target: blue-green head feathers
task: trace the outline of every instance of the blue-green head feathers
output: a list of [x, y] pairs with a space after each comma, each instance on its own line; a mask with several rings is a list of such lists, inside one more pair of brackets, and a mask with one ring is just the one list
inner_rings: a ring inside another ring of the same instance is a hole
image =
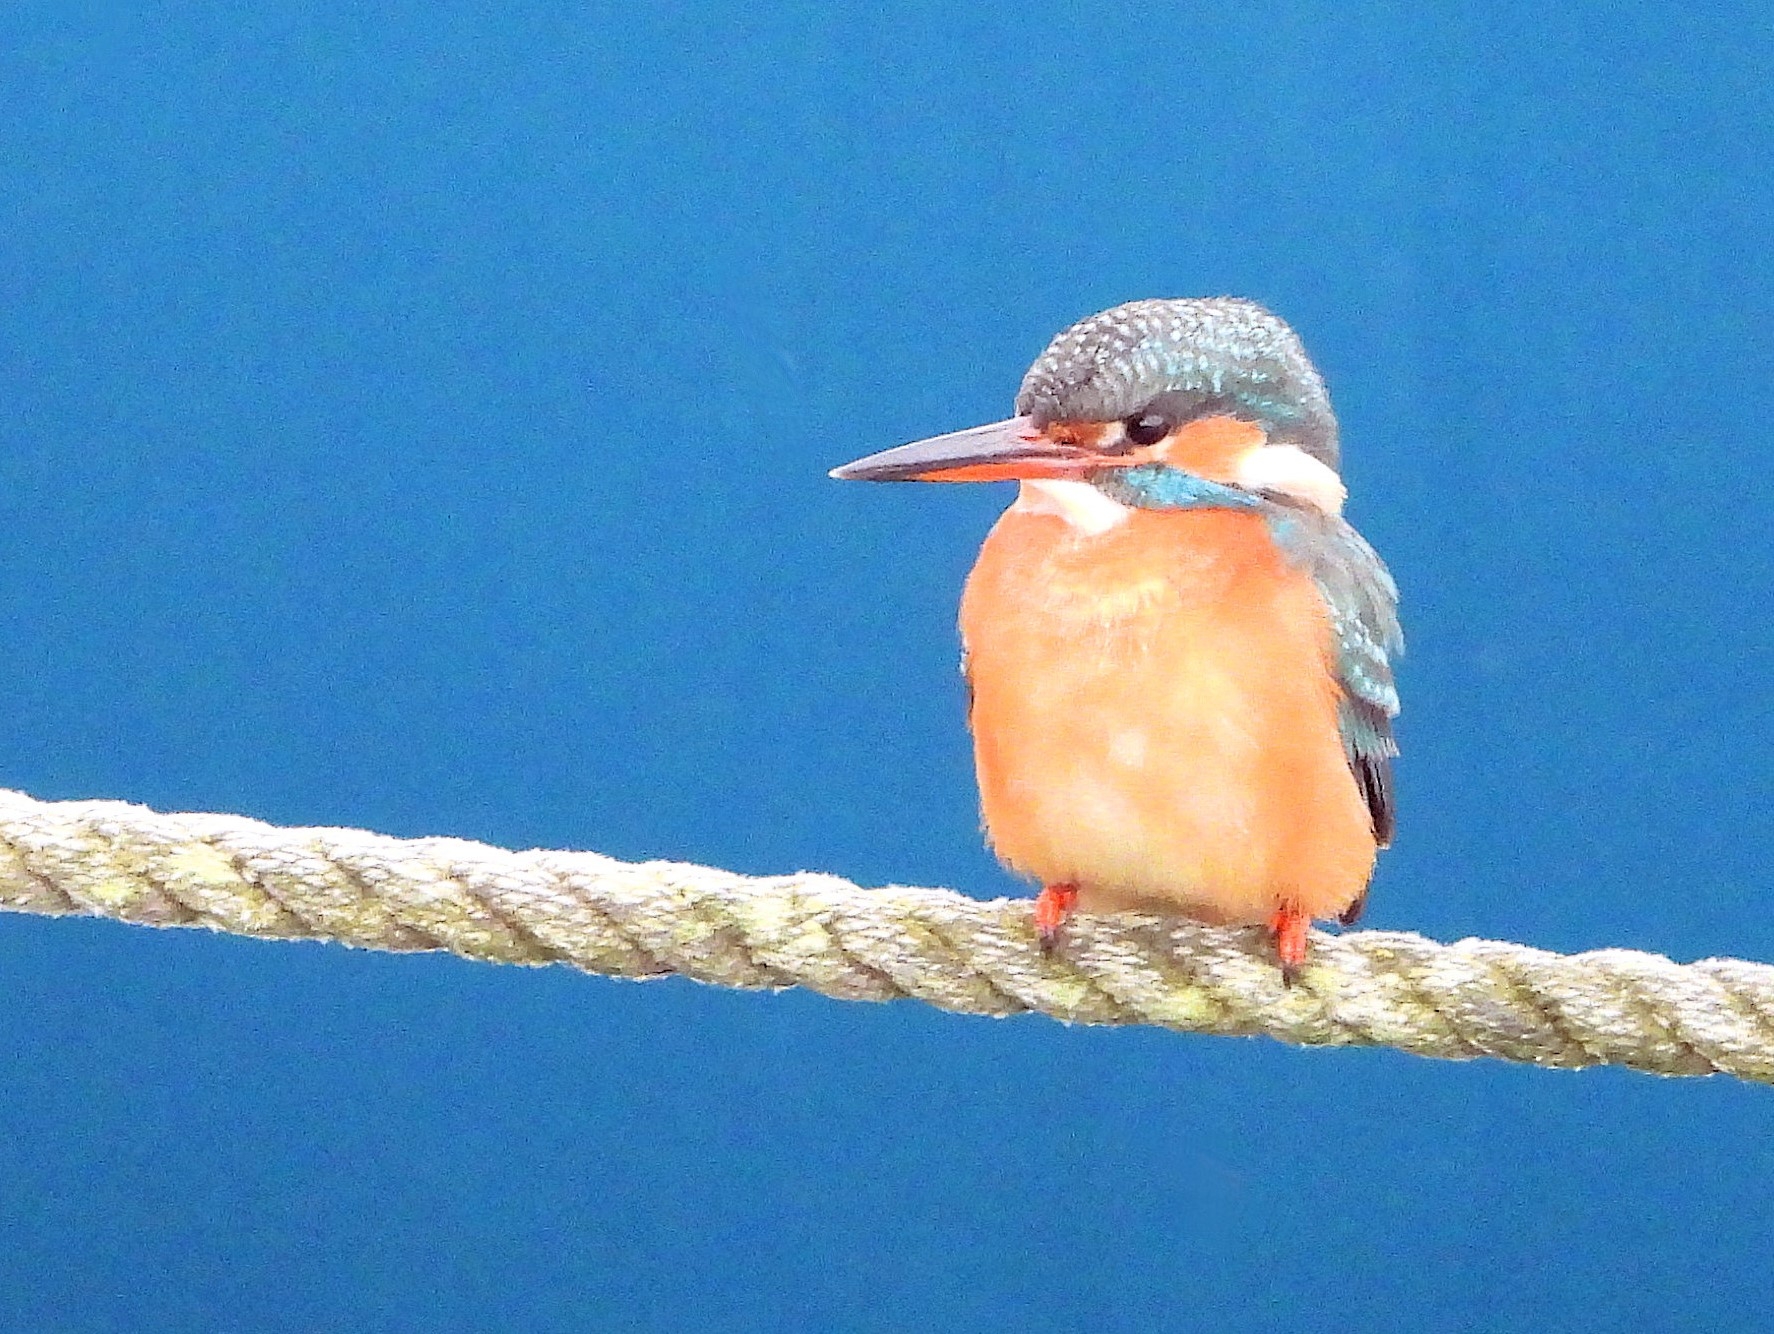
[[1272, 443], [1293, 444], [1335, 469], [1339, 460], [1337, 423], [1323, 381], [1291, 327], [1259, 305], [1238, 298], [1140, 299], [1086, 318], [1058, 334], [1025, 374], [1015, 408], [1040, 424], [1055, 421], [1115, 421], [1135, 415], [1162, 397], [1182, 407], [1185, 418], [1217, 412], [1262, 424]]

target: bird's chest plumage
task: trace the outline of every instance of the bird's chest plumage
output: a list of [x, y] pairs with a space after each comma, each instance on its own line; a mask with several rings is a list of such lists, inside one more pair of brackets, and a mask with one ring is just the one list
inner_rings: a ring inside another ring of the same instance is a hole
[[1300, 899], [1319, 916], [1337, 911], [1364, 888], [1375, 852], [1361, 801], [1344, 758], [1336, 720], [1336, 687], [1328, 670], [1329, 625], [1317, 587], [1279, 553], [1259, 515], [1224, 510], [1134, 511], [1102, 531], [1089, 533], [1059, 515], [1012, 508], [996, 525], [968, 582], [960, 618], [974, 696], [972, 719], [984, 816], [995, 849], [1016, 869], [1048, 883], [1078, 882], [1087, 911], [1161, 902], [1210, 920], [1263, 921], [1281, 896]]

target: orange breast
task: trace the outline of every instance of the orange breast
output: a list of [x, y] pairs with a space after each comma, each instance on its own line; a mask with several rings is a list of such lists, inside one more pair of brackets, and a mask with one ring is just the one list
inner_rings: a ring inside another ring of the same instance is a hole
[[1361, 895], [1376, 857], [1368, 813], [1346, 764], [1336, 722], [1337, 689], [1328, 668], [1331, 631], [1323, 601], [1310, 579], [1285, 562], [1258, 516], [1227, 511], [1137, 512], [1102, 534], [1086, 535], [1057, 515], [1011, 509], [996, 524], [968, 581], [960, 616], [974, 690], [972, 721], [984, 821], [995, 851], [1010, 867], [1043, 883], [1076, 883], [1085, 912], [1157, 907], [1216, 922], [1261, 922], [1285, 899], [1317, 918], [1334, 915]]

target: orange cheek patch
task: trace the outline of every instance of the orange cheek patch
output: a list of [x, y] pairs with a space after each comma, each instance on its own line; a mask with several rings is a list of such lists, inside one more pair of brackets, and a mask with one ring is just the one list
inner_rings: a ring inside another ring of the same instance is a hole
[[1196, 420], [1185, 424], [1166, 441], [1155, 447], [1154, 458], [1213, 482], [1230, 482], [1236, 479], [1240, 460], [1253, 449], [1263, 446], [1267, 438], [1261, 427], [1235, 418], [1216, 416]]
[[1047, 436], [1056, 442], [1092, 452], [1096, 452], [1109, 431], [1111, 425], [1104, 423], [1080, 422], [1053, 422], [1046, 429]]

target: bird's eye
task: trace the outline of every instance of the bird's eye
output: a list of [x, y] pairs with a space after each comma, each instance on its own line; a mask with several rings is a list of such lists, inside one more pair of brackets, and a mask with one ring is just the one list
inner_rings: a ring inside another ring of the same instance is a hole
[[1123, 423], [1126, 438], [1134, 447], [1146, 447], [1156, 444], [1172, 432], [1174, 424], [1168, 416], [1160, 412], [1148, 411], [1126, 418]]

